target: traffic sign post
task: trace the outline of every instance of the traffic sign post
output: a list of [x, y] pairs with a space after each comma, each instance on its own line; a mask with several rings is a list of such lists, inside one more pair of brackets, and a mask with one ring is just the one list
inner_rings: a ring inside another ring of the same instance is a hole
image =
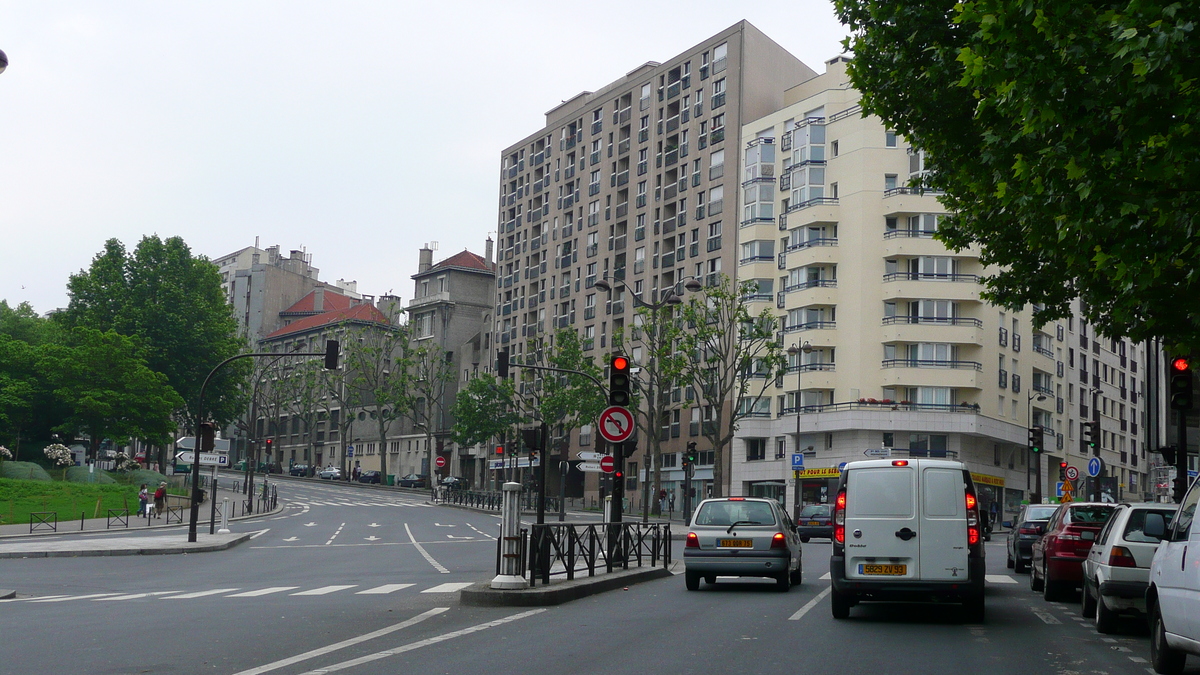
[[616, 444], [625, 442], [632, 436], [634, 429], [634, 423], [633, 414], [626, 408], [619, 406], [610, 406], [601, 413], [598, 420], [598, 427], [600, 435], [608, 442]]
[[437, 456], [435, 460], [435, 466], [440, 469], [445, 467], [447, 463], [445, 457], [441, 456]]

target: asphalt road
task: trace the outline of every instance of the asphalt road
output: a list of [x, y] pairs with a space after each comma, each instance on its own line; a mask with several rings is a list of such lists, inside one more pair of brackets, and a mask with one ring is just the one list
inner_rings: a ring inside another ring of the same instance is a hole
[[[1148, 647], [1143, 627], [1130, 620], [1121, 635], [1101, 636], [1080, 616], [1078, 603], [1046, 603], [1028, 590], [1027, 577], [1005, 569], [1003, 543], [990, 543], [987, 621], [979, 625], [965, 623], [956, 606], [867, 604], [853, 608], [850, 620], [834, 621], [826, 594], [830, 545], [815, 540], [804, 547], [804, 583], [785, 594], [758, 580], [727, 580], [687, 593], [681, 577], [663, 579], [549, 608], [476, 608], [457, 605], [456, 589], [492, 577], [498, 517], [426, 504], [423, 497], [362, 490], [337, 484], [280, 482], [280, 496], [289, 506], [281, 516], [235, 524], [234, 531], [262, 531], [253, 540], [228, 551], [182, 556], [0, 560], [0, 585], [17, 588], [24, 597], [0, 603], [0, 673], [208, 673], [248, 675], [346, 672], [355, 675], [461, 673], [725, 673], [741, 671], [886, 674], [891, 673], [1147, 673]], [[1200, 660], [1193, 659], [1188, 672], [1200, 673]]]

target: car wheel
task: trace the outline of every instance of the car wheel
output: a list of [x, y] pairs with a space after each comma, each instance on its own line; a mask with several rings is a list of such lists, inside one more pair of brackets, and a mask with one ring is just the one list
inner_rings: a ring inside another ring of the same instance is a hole
[[1030, 585], [1030, 589], [1035, 592], [1043, 591], [1043, 582], [1037, 577], [1036, 570], [1031, 564], [1029, 573]]
[[966, 599], [963, 606], [966, 620], [971, 623], [983, 623], [985, 616], [985, 603], [983, 595], [978, 595]]
[[1152, 632], [1151, 637], [1150, 653], [1152, 666], [1156, 672], [1168, 675], [1177, 675], [1183, 671], [1186, 659], [1186, 654], [1170, 647], [1167, 643], [1165, 635], [1165, 628], [1159, 608], [1155, 603], [1152, 613], [1151, 628]]
[[1097, 596], [1095, 603], [1095, 625], [1097, 632], [1104, 634], [1110, 634], [1116, 631], [1117, 616], [1112, 610], [1107, 607], [1102, 596]]
[[807, 543], [811, 540], [809, 536], [801, 536], [800, 539], [802, 543]]
[[785, 570], [776, 577], [776, 588], [778, 591], [786, 593], [790, 590], [792, 581], [791, 582], [792, 577], [790, 571]]
[[1012, 555], [1007, 555], [1006, 564], [1007, 569], [1015, 569], [1015, 562], [1011, 556]]
[[699, 589], [701, 575], [697, 572], [689, 571], [685, 571], [685, 586], [688, 591], [695, 591]]
[[1091, 594], [1089, 584], [1085, 581], [1083, 585], [1082, 596], [1082, 602], [1081, 615], [1085, 618], [1092, 618], [1096, 616], [1096, 609], [1097, 605], [1096, 600]]
[[796, 586], [801, 585], [803, 580], [802, 573], [802, 566], [798, 565], [796, 569], [790, 573], [791, 575], [791, 583]]
[[1014, 561], [1014, 572], [1018, 573], [1022, 573], [1027, 572], [1029, 568], [1028, 564], [1018, 559]]
[[1049, 577], [1047, 567], [1043, 564], [1042, 573], [1042, 579], [1041, 583], [1043, 595], [1043, 599], [1047, 601], [1057, 601], [1061, 595], [1062, 582], [1053, 580]]
[[830, 595], [831, 600], [832, 616], [836, 619], [845, 619], [849, 617], [851, 604], [850, 599], [845, 595], [833, 590]]

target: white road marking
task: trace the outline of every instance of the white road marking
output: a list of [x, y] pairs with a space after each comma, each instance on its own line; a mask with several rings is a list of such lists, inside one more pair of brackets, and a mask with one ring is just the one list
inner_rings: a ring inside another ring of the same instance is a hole
[[466, 628], [387, 650], [367, 655], [341, 663], [306, 672], [301, 675], [323, 675], [411, 651], [466, 635], [481, 631], [542, 613], [548, 610], [542, 608], [523, 612], [499, 619]]
[[431, 565], [441, 573], [449, 574], [449, 570], [436, 561], [424, 548], [422, 545], [417, 542], [410, 529], [409, 525], [405, 522], [405, 529], [413, 545]]
[[289, 594], [293, 596], [312, 596], [323, 595], [355, 587], [357, 585], [332, 585], [306, 591]]
[[264, 534], [270, 530], [270, 528], [266, 528], [255, 532], [251, 535], [250, 539], [254, 539]]
[[292, 536], [294, 537], [285, 538], [281, 541], [290, 542], [297, 541], [299, 537]]
[[178, 593], [178, 591], [160, 591], [156, 592], [149, 592], [125, 595], [121, 595], [113, 597], [96, 598], [92, 601], [119, 601], [137, 599], [150, 596], [168, 595], [174, 593]]
[[332, 543], [334, 539], [338, 536], [344, 527], [346, 523], [343, 522], [338, 528], [335, 532], [325, 544], [328, 545]]
[[820, 577], [819, 576], [819, 580], [830, 580], [832, 575], [828, 572], [827, 572]]
[[828, 587], [813, 598], [789, 618], [789, 620], [794, 621], [799, 620], [822, 600], [829, 595], [832, 589], [831, 587]]
[[27, 598], [12, 598], [8, 599], [0, 600], [0, 603], [19, 602], [26, 601], [39, 600], [46, 600], [54, 598], [68, 597], [64, 595], [52, 595], [50, 596], [46, 596]]
[[444, 583], [434, 587], [421, 591], [421, 593], [450, 593], [459, 591], [467, 587], [471, 586], [473, 582], [456, 582], [452, 583]]
[[237, 673], [234, 675], [257, 675], [321, 656], [353, 645], [368, 641], [417, 624], [427, 619], [449, 610], [446, 606], [432, 609], [405, 621], [373, 632], [365, 634], [307, 652]]
[[466, 525], [481, 535], [495, 541], [496, 537], [476, 528], [473, 524], [467, 523]]
[[381, 538], [373, 535], [368, 537], [364, 538], [366, 541], [370, 541], [372, 542], [381, 540]]
[[1033, 612], [1046, 624], [1051, 625], [1061, 625], [1061, 622], [1056, 617], [1049, 613], [1035, 608], [1031, 608]]
[[303, 524], [306, 527], [311, 527], [317, 525], [317, 523], [315, 522], [311, 522]]
[[1148, 661], [1144, 658], [1136, 656], [1131, 656], [1127, 657], [1133, 662], [1138, 663], [1147, 663]]
[[455, 525], [453, 524], [446, 524], [436, 523], [435, 521], [435, 526], [438, 527], [455, 527]]
[[1002, 584], [1016, 584], [1017, 581], [1006, 575], [985, 575], [985, 581], [989, 583]]
[[38, 603], [61, 602], [72, 600], [80, 600], [105, 597], [119, 595], [118, 593], [98, 593], [79, 596], [69, 596], [45, 599], [32, 600], [31, 602]]
[[411, 583], [402, 583], [400, 584], [389, 584], [366, 590], [360, 591], [354, 594], [389, 594], [397, 590], [401, 590], [415, 585]]
[[223, 589], [218, 589], [180, 594], [163, 598], [164, 599], [188, 599], [226, 593], [238, 590], [237, 588], [221, 588]]
[[290, 590], [293, 590], [299, 587], [291, 586], [285, 587], [271, 587], [225, 596], [230, 598], [249, 597], [257, 597]]
[[446, 535], [448, 539], [455, 540], [470, 540], [475, 538], [471, 536], [464, 536]]

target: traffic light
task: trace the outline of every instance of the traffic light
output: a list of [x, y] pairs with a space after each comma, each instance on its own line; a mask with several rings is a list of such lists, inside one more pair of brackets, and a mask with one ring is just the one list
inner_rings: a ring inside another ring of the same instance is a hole
[[1188, 358], [1176, 357], [1170, 363], [1170, 368], [1168, 389], [1170, 409], [1180, 411], [1191, 411], [1194, 405], [1193, 394], [1193, 373]]
[[507, 378], [509, 373], [509, 354], [506, 348], [497, 352], [497, 361], [496, 370], [498, 378]]
[[613, 354], [610, 358], [609, 395], [609, 404], [613, 406], [621, 406], [626, 407], [631, 404], [631, 398], [630, 363], [626, 357]]
[[1164, 462], [1167, 466], [1175, 466], [1176, 462], [1176, 453], [1177, 451], [1176, 446], [1167, 446], [1159, 448], [1157, 451], [1162, 455]]
[[504, 453], [504, 449], [505, 449], [503, 444], [497, 444], [495, 447], [495, 454], [498, 455], [503, 455]]
[[1098, 422], [1086, 422], [1081, 425], [1082, 429], [1083, 437], [1089, 449], [1095, 448], [1099, 439], [1100, 432]]
[[1060, 461], [1059, 481], [1066, 481], [1066, 470], [1068, 465], [1067, 461]]
[[1040, 427], [1032, 427], [1028, 430], [1029, 448], [1032, 453], [1040, 453], [1043, 451], [1044, 435], [1044, 430]]
[[265, 439], [265, 450], [267, 454], [268, 458], [269, 458], [273, 448], [273, 439]]
[[200, 424], [199, 445], [201, 452], [210, 453], [214, 451], [215, 443], [215, 428], [213, 424], [209, 422], [205, 422]]
[[695, 441], [687, 442], [687, 449], [684, 455], [684, 463], [685, 467], [688, 465], [694, 465], [698, 459], [697, 454], [697, 444]]
[[326, 349], [324, 359], [324, 368], [327, 370], [337, 370], [339, 358], [339, 342], [335, 340], [327, 340], [326, 345]]

